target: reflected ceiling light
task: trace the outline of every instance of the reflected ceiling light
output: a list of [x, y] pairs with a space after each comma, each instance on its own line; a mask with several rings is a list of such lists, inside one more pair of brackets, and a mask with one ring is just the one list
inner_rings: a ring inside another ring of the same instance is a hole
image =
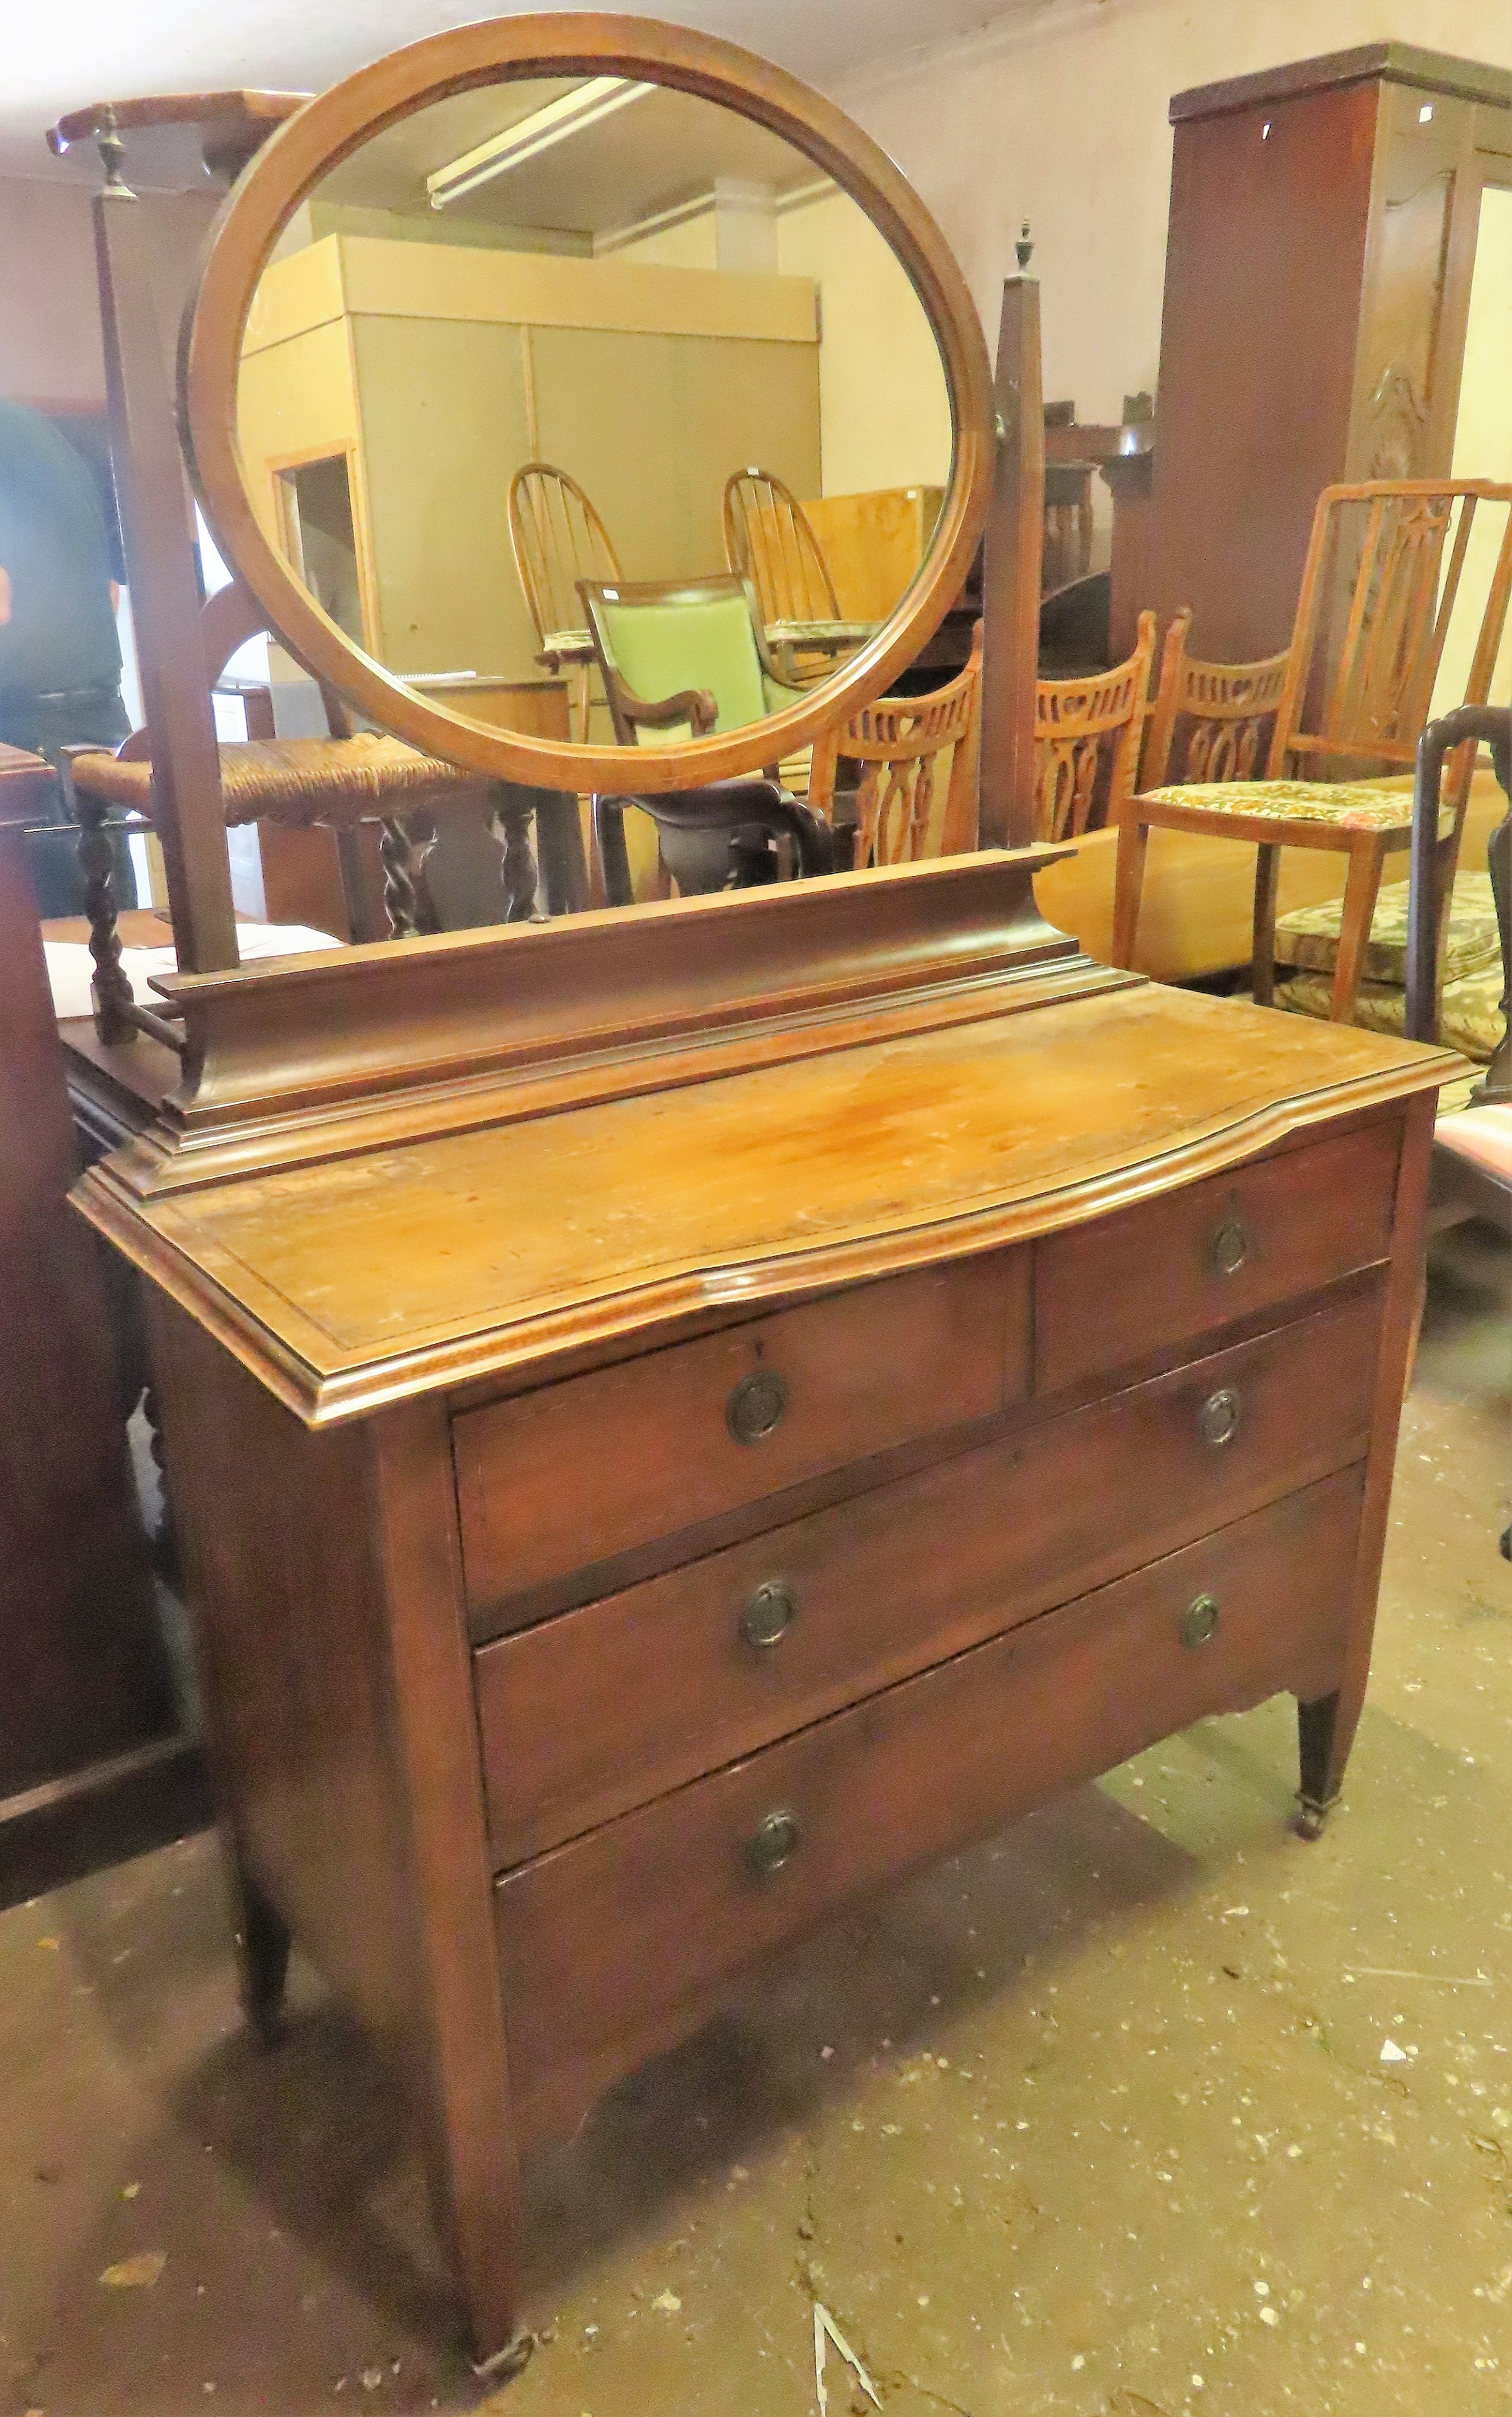
[[440, 210], [598, 123], [656, 89], [652, 84], [607, 76], [590, 79], [572, 91], [537, 109], [505, 130], [428, 175], [426, 183], [431, 207]]

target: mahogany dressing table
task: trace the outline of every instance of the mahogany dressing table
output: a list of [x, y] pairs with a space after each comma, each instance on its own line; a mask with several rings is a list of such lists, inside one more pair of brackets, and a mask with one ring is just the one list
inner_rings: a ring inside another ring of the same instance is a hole
[[[1435, 1088], [1458, 1060], [1358, 1031], [1167, 990], [1093, 964], [1036, 915], [1031, 874], [1054, 851], [1009, 847], [1028, 809], [1017, 692], [1032, 692], [1036, 585], [989, 543], [987, 596], [1026, 592], [1024, 660], [1000, 662], [986, 724], [982, 853], [901, 869], [170, 978], [161, 986], [185, 1025], [185, 1078], [151, 1126], [84, 1177], [79, 1205], [145, 1277], [168, 1461], [203, 1664], [208, 1741], [238, 1893], [245, 1998], [257, 2023], [275, 2020], [293, 1936], [406, 2075], [479, 2355], [499, 2351], [520, 2311], [522, 2156], [573, 2126], [606, 2086], [702, 2022], [751, 1957], [1198, 1718], [1290, 1691], [1299, 1701], [1303, 1821], [1314, 1830], [1338, 1792], [1362, 1702], [1419, 1264]], [[834, 111], [747, 54], [667, 28], [586, 16], [464, 28], [369, 68], [288, 120], [249, 166], [223, 217], [186, 347], [186, 407], [203, 499], [229, 556], [307, 661], [417, 745], [555, 789], [623, 783], [624, 759], [475, 726], [349, 646], [299, 586], [248, 499], [226, 401], [260, 265], [326, 161], [491, 77], [618, 75], [751, 117], [862, 201], [904, 264], [940, 343], [955, 427], [952, 480], [920, 579], [894, 618], [830, 682], [764, 725], [636, 755], [636, 780], [676, 788], [787, 752], [918, 651], [971, 563], [993, 476], [987, 361], [959, 272], [898, 175]]]

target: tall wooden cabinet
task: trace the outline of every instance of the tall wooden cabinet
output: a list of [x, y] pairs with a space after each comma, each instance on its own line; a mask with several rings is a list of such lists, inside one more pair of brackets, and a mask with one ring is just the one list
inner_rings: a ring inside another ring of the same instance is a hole
[[1194, 607], [1194, 644], [1208, 658], [1250, 660], [1288, 643], [1317, 493], [1338, 479], [1448, 475], [1451, 467], [1482, 192], [1486, 184], [1512, 185], [1512, 73], [1383, 41], [1175, 95], [1171, 104], [1174, 141], [1147, 600], [1167, 618], [1185, 604]]

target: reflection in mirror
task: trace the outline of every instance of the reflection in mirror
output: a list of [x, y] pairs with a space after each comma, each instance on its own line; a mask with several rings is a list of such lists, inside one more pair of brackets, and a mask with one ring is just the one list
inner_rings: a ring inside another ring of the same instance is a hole
[[926, 552], [951, 473], [952, 432], [946, 381], [931, 327], [907, 276], [862, 209], [798, 149], [734, 111], [654, 84], [595, 76], [506, 82], [422, 108], [358, 148], [317, 186], [286, 225], [257, 289], [243, 344], [236, 416], [246, 479], [267, 535], [328, 616], [388, 670], [476, 720], [551, 737], [657, 748], [756, 721], [820, 687], [898, 607]]

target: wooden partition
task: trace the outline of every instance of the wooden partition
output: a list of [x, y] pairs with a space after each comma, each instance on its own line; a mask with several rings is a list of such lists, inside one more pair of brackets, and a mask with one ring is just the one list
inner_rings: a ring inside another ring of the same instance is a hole
[[627, 576], [696, 576], [723, 567], [719, 497], [730, 469], [758, 460], [804, 494], [821, 485], [818, 321], [809, 280], [331, 235], [269, 268], [249, 321], [239, 390], [240, 440], [266, 529], [288, 551], [280, 484], [297, 464], [340, 457], [348, 464], [362, 644], [396, 672], [475, 671], [519, 678], [531, 673], [537, 646], [510, 555], [505, 503], [512, 471], [530, 458], [548, 458], [579, 479], [603, 512]]

